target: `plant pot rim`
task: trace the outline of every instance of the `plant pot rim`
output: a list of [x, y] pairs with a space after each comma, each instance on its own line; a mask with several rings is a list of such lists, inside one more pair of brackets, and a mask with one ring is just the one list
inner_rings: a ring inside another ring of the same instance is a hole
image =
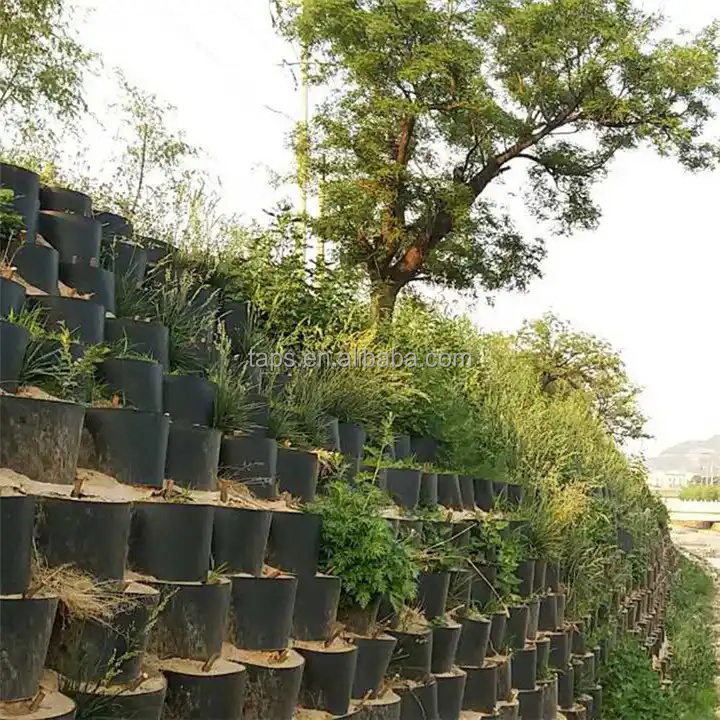
[[151, 586], [158, 585], [172, 587], [178, 586], [187, 587], [210, 587], [218, 585], [229, 585], [231, 575], [226, 575], [218, 576], [214, 582], [210, 583], [203, 581], [173, 581], [160, 579], [143, 575], [137, 582], [142, 584], [146, 584]]
[[48, 406], [82, 407], [84, 406], [80, 403], [65, 400], [57, 399], [36, 398], [32, 397], [22, 396], [16, 394], [4, 393], [0, 397], [0, 401], [14, 400], [17, 401], [25, 401], [34, 403], [38, 403]]
[[149, 358], [127, 357], [115, 357], [111, 356], [104, 359], [100, 364], [104, 364], [108, 362], [119, 362], [136, 364], [140, 364], [161, 366], [161, 363], [153, 359]]
[[145, 410], [141, 410], [131, 407], [96, 405], [89, 404], [85, 406], [87, 411], [100, 412], [104, 414], [114, 412], [136, 413], [136, 415], [149, 416], [169, 417], [168, 413]]

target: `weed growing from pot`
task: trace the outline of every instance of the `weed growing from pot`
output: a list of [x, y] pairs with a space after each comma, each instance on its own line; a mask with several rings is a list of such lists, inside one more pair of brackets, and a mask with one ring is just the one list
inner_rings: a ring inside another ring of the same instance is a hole
[[395, 537], [389, 523], [381, 514], [387, 503], [386, 496], [371, 485], [361, 484], [350, 486], [340, 480], [329, 485], [327, 494], [321, 497], [309, 509], [322, 517], [322, 535], [320, 559], [320, 571], [340, 577], [342, 584], [341, 600], [344, 605], [365, 608], [379, 596], [386, 596], [395, 610], [414, 597], [416, 589], [415, 582], [418, 570], [413, 560], [413, 552], [408, 544]]

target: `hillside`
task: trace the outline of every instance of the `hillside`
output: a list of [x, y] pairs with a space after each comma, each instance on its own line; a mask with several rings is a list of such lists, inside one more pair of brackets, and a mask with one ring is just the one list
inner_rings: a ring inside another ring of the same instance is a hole
[[648, 460], [648, 464], [651, 470], [663, 472], [687, 472], [700, 473], [711, 464], [720, 467], [720, 435], [716, 435], [704, 440], [692, 440], [683, 442], [670, 447], [661, 452], [657, 457]]

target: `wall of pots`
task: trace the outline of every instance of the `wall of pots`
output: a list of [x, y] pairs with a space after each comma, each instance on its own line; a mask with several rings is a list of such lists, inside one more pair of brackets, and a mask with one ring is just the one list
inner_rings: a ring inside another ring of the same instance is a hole
[[[213, 426], [215, 388], [205, 377], [168, 374], [168, 332], [162, 325], [114, 316], [116, 281], [140, 283], [169, 250], [161, 244], [135, 237], [130, 222], [114, 214], [94, 211], [90, 197], [66, 189], [41, 187], [35, 174], [1, 164], [0, 186], [13, 188], [26, 232], [12, 248], [12, 263], [23, 282], [0, 277], [0, 468], [10, 472], [0, 491], [0, 718], [73, 720], [79, 707], [102, 707], [102, 717], [141, 720], [280, 720], [353, 717], [357, 720], [552, 720], [602, 717], [602, 689], [596, 682], [598, 668], [623, 632], [639, 636], [650, 655], [660, 656], [665, 643], [664, 614], [674, 554], [669, 542], [657, 547], [644, 581], [600, 616], [566, 617], [561, 573], [543, 558], [526, 561], [518, 570], [522, 601], [502, 612], [470, 613], [468, 609], [488, 602], [495, 578], [493, 565], [479, 563], [472, 569], [425, 572], [418, 579], [418, 602], [426, 622], [408, 626], [397, 617], [380, 624], [380, 601], [361, 622], [338, 621], [341, 579], [317, 572], [322, 530], [319, 516], [278, 500], [281, 494], [301, 504], [313, 501], [318, 491], [318, 455], [280, 446], [260, 428], [249, 437], [225, 437]], [[69, 328], [79, 346], [124, 338], [152, 359], [109, 359], [98, 368], [104, 382], [126, 399], [128, 407], [95, 407], [16, 394], [28, 337], [22, 328], [7, 319], [28, 303], [42, 305], [48, 325]], [[382, 484], [401, 510], [412, 512], [419, 504], [492, 513], [498, 497], [520, 504], [523, 488], [480, 478], [388, 467]], [[49, 570], [74, 566], [106, 588], [112, 617], [84, 619], [69, 613], [48, 584], [39, 586], [30, 579], [33, 545]], [[342, 451], [356, 472], [362, 467], [366, 432], [362, 425], [331, 420], [330, 449]], [[395, 458], [435, 459], [437, 444], [433, 439], [399, 436], [392, 451]], [[228, 476], [247, 485], [253, 502], [237, 502], [221, 490], [218, 479]], [[247, 320], [247, 307], [227, 303], [223, 319], [230, 334]], [[112, 490], [78, 482], [79, 467], [117, 479]], [[614, 628], [602, 645], [587, 644], [598, 621]], [[72, 297], [59, 293], [60, 281], [79, 293]]]

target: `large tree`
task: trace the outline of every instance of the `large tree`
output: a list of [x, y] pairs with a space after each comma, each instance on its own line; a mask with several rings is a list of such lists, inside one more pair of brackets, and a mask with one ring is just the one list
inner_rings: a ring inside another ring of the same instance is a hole
[[346, 262], [365, 266], [372, 285], [375, 305], [380, 317], [391, 315], [400, 289], [420, 280], [458, 289], [524, 288], [538, 274], [545, 252], [542, 240], [522, 237], [505, 208], [488, 196], [499, 180], [522, 172], [525, 204], [538, 219], [551, 222], [559, 234], [596, 227], [601, 213], [590, 192], [618, 152], [648, 146], [663, 155], [673, 155], [691, 171], [713, 166], [718, 148], [702, 136], [718, 93], [718, 32], [714, 26], [680, 42], [658, 38], [663, 19], [643, 12], [630, 0], [276, 0], [278, 24], [288, 39], [299, 43], [309, 59], [308, 81], [323, 87], [324, 98], [310, 128], [308, 168], [322, 202], [314, 230], [322, 240], [332, 242]]
[[75, 116], [86, 108], [83, 96], [83, 75], [93, 57], [79, 43], [72, 29], [72, 12], [65, 0], [1, 0], [0, 5], [0, 112], [4, 115], [12, 112], [39, 115], [45, 110], [56, 116]]

